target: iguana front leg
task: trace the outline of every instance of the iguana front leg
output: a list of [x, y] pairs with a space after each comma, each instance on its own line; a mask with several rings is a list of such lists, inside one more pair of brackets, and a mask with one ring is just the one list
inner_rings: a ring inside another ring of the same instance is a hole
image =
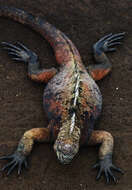
[[111, 70], [112, 66], [108, 58], [105, 53], [109, 52], [116, 51], [116, 48], [112, 46], [120, 45], [121, 44], [120, 40], [124, 38], [125, 32], [121, 32], [123, 33], [113, 34], [115, 35], [111, 34], [107, 35], [102, 38], [93, 45], [93, 51], [95, 60], [97, 64], [93, 64], [88, 66], [88, 71], [90, 75], [91, 75], [94, 80], [100, 80], [108, 74]]
[[18, 167], [18, 174], [20, 174], [22, 169], [22, 165], [24, 164], [25, 168], [27, 167], [27, 163], [26, 159], [29, 154], [30, 154], [33, 147], [34, 142], [49, 142], [50, 140], [50, 129], [48, 128], [34, 128], [24, 133], [23, 137], [21, 139], [15, 152], [12, 154], [8, 156], [4, 156], [0, 157], [0, 160], [12, 160], [2, 168], [1, 171], [3, 171], [8, 168], [7, 176], [8, 175], [9, 175], [17, 165]]
[[3, 45], [5, 50], [8, 50], [8, 54], [13, 57], [11, 58], [16, 61], [21, 61], [27, 63], [28, 63], [28, 75], [32, 80], [40, 82], [44, 82], [47, 83], [57, 72], [58, 71], [54, 68], [48, 69], [40, 69], [40, 65], [39, 62], [38, 57], [35, 53], [30, 50], [25, 46], [22, 44], [18, 42], [14, 45], [6, 42], [2, 42], [2, 46]]
[[98, 174], [96, 178], [97, 180], [101, 177], [102, 173], [104, 173], [106, 178], [106, 182], [109, 183], [111, 177], [116, 184], [117, 180], [112, 171], [110, 170], [112, 169], [122, 173], [122, 174], [124, 173], [121, 169], [116, 167], [112, 162], [112, 157], [114, 141], [112, 135], [109, 133], [105, 131], [101, 131], [95, 130], [97, 131], [93, 131], [89, 141], [88, 144], [89, 145], [94, 145], [101, 144], [99, 151], [99, 161], [92, 167], [95, 168], [99, 168], [99, 170]]

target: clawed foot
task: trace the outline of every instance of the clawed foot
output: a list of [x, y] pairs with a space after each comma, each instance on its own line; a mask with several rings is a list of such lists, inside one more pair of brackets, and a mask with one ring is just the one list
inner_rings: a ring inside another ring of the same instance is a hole
[[96, 180], [99, 180], [102, 175], [102, 173], [104, 173], [106, 180], [107, 185], [110, 181], [110, 177], [114, 182], [115, 183], [119, 182], [118, 181], [116, 177], [114, 175], [112, 171], [113, 170], [114, 170], [121, 173], [121, 174], [125, 174], [124, 173], [121, 169], [117, 167], [112, 164], [112, 160], [108, 154], [103, 160], [101, 160], [92, 167], [94, 168], [98, 168], [99, 170], [97, 175]]
[[125, 34], [125, 32], [121, 32], [123, 33], [114, 34], [114, 36], [112, 33], [107, 35], [102, 38], [97, 42], [95, 43], [93, 47], [94, 51], [95, 52], [99, 54], [99, 55], [103, 52], [108, 52], [117, 51], [115, 50], [117, 49], [112, 46], [120, 45], [121, 43], [119, 40], [123, 39]]
[[14, 169], [17, 165], [18, 167], [18, 175], [20, 175], [22, 169], [22, 165], [26, 166], [24, 167], [27, 168], [27, 164], [26, 157], [17, 152], [16, 152], [13, 154], [8, 156], [4, 156], [0, 157], [0, 160], [11, 160], [10, 162], [3, 167], [0, 171], [2, 171], [2, 172], [7, 169], [8, 169], [7, 174], [7, 175], [11, 175], [10, 174]]
[[16, 43], [16, 45], [11, 44], [6, 42], [2, 42], [1, 44], [5, 47], [3, 49], [7, 50], [9, 55], [12, 56], [12, 59], [18, 61], [27, 62], [31, 60], [34, 61], [36, 61], [38, 58], [36, 54], [30, 50], [25, 46], [19, 42]]

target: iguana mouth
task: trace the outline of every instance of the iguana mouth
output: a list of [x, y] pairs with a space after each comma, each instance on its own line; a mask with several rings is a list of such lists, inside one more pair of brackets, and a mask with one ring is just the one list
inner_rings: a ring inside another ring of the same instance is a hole
[[69, 164], [72, 160], [74, 156], [75, 155], [68, 155], [67, 153], [67, 155], [59, 151], [56, 152], [56, 153], [59, 160], [62, 164]]

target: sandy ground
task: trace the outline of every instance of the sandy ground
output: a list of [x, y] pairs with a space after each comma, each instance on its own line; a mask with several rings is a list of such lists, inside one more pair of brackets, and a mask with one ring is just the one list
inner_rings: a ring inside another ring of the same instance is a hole
[[[98, 82], [103, 96], [103, 109], [101, 118], [96, 127], [101, 129], [105, 129], [113, 134], [115, 141], [114, 157], [113, 160], [115, 164], [125, 170], [125, 175], [115, 174], [119, 179], [118, 185], [111, 184], [106, 186], [103, 176], [100, 181], [96, 182], [95, 178], [97, 171], [90, 168], [96, 161], [98, 148], [92, 147], [85, 149], [81, 149], [79, 154], [75, 160], [68, 166], [63, 166], [57, 162], [56, 156], [51, 145], [46, 144], [36, 145], [29, 159], [30, 167], [28, 171], [24, 171], [20, 177], [17, 176], [17, 171], [13, 172], [11, 176], [7, 177], [5, 173], [0, 176], [0, 190], [60, 190], [68, 190], [131, 190], [132, 188], [132, 125], [132, 118], [131, 114], [132, 108], [132, 103], [131, 99], [132, 93], [132, 62], [131, 64], [132, 55], [131, 51], [132, 47], [132, 4], [130, 0], [111, 0], [107, 1], [91, 0], [70, 0], [64, 1], [54, 0], [50, 1], [42, 0], [25, 0], [21, 1], [17, 0], [7, 0], [9, 1], [0, 0], [0, 5], [11, 5], [18, 8], [22, 8], [36, 15], [41, 15], [51, 23], [68, 35], [76, 45], [79, 50], [86, 67], [89, 63], [93, 63], [92, 52], [91, 48], [93, 43], [105, 34], [126, 31], [126, 36], [122, 45], [118, 49], [117, 53], [112, 53], [108, 55], [112, 63], [113, 67], [112, 73], [103, 80]], [[0, 155], [11, 153], [15, 148], [19, 140], [25, 131], [34, 127], [46, 127], [48, 122], [42, 107], [43, 84], [36, 84], [28, 79], [26, 73], [26, 65], [13, 62], [1, 49], [0, 51], [0, 105], [1, 109], [0, 116]], [[40, 36], [27, 27], [4, 18], [0, 18], [0, 41], [6, 41], [13, 42], [20, 41], [36, 52], [39, 56], [43, 67], [48, 68], [52, 66], [57, 66], [52, 50], [48, 43]], [[1, 160], [0, 168], [7, 162]]]

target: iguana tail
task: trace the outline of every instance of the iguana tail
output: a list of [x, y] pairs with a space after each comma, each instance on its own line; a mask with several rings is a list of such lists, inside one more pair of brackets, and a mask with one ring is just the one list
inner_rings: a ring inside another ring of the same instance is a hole
[[71, 60], [71, 58], [72, 60], [75, 53], [78, 58], [80, 57], [78, 51], [68, 37], [65, 36], [61, 31], [57, 29], [46, 21], [40, 17], [36, 17], [31, 14], [26, 12], [26, 11], [12, 7], [0, 6], [0, 16], [10, 18], [15, 21], [21, 23], [30, 27], [34, 30], [40, 33], [50, 44], [53, 48], [54, 49], [57, 61], [60, 64], [65, 64]]

